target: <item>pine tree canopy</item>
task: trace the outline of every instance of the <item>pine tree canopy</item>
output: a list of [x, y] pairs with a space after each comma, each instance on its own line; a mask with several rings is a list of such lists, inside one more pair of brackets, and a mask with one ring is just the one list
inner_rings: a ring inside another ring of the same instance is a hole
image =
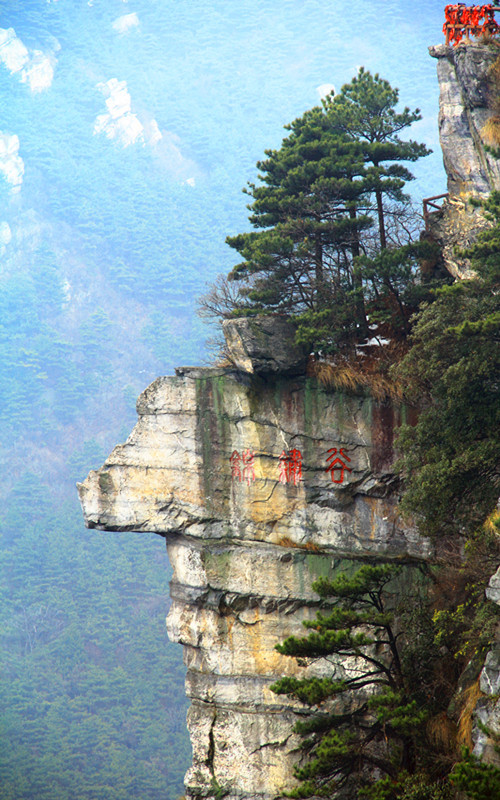
[[[407, 198], [403, 191], [405, 184], [414, 177], [402, 162], [412, 162], [429, 152], [425, 145], [400, 139], [398, 134], [421, 117], [419, 110], [397, 112], [398, 92], [389, 83], [361, 68], [357, 76], [337, 96], [333, 95], [285, 127], [289, 132], [279, 149], [265, 151], [266, 158], [257, 163], [259, 183], [250, 183], [244, 191], [251, 197], [249, 220], [255, 230], [226, 238], [227, 243], [244, 258], [230, 272], [229, 279], [240, 282], [240, 302], [236, 303], [235, 314], [284, 313], [294, 317], [298, 326], [298, 341], [326, 352], [334, 351], [340, 342], [366, 336], [368, 329], [366, 302], [373, 296], [373, 280], [365, 277], [357, 262], [360, 257], [374, 259], [380, 249], [395, 249], [401, 245], [400, 236], [392, 234]], [[384, 278], [377, 283], [377, 302], [383, 306], [385, 296], [396, 295], [402, 333], [406, 335], [405, 291], [416, 283], [415, 250], [401, 253], [396, 269], [397, 280], [392, 283]]]

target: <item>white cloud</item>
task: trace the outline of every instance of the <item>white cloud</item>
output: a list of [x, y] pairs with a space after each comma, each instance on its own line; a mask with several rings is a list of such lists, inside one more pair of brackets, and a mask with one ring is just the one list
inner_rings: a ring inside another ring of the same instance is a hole
[[56, 61], [54, 57], [43, 53], [42, 51], [34, 50], [29, 66], [22, 71], [21, 79], [23, 83], [28, 83], [33, 93], [40, 92], [50, 87], [52, 83], [54, 75], [54, 68]]
[[24, 162], [18, 153], [19, 149], [19, 140], [18, 136], [0, 132], [0, 173], [3, 174], [7, 182], [11, 184], [13, 193], [19, 192], [22, 184], [24, 171]]
[[10, 72], [18, 72], [22, 70], [25, 65], [29, 60], [29, 54], [27, 49], [20, 39], [17, 37], [13, 28], [7, 29], [0, 29], [0, 59], [5, 65]]
[[12, 238], [12, 233], [9, 224], [5, 221], [0, 222], [0, 255], [3, 256], [6, 252], [7, 246], [10, 242]]
[[114, 21], [112, 26], [115, 31], [121, 34], [127, 33], [131, 29], [139, 26], [139, 20], [136, 12], [124, 15], [123, 15], [118, 18]]
[[56, 60], [53, 52], [45, 53], [40, 50], [29, 51], [22, 41], [17, 36], [13, 28], [4, 29], [0, 27], [0, 62], [13, 74], [17, 74], [23, 83], [27, 83], [33, 93], [41, 92], [51, 86], [53, 79]]
[[138, 143], [151, 146], [157, 162], [173, 179], [192, 187], [196, 185], [195, 177], [199, 172], [196, 164], [182, 153], [180, 138], [167, 130], [160, 130], [158, 123], [147, 111], [135, 112], [126, 82], [113, 78], [105, 82], [98, 83], [97, 87], [104, 97], [107, 111], [97, 116], [94, 125], [94, 134], [103, 134], [125, 147]]
[[316, 87], [316, 91], [318, 95], [321, 100], [326, 98], [329, 94], [336, 91], [334, 85], [330, 83], [326, 83]]
[[163, 137], [157, 122], [154, 118], [145, 122], [144, 123], [144, 131], [145, 137], [148, 143], [153, 146], [158, 144], [162, 139]]

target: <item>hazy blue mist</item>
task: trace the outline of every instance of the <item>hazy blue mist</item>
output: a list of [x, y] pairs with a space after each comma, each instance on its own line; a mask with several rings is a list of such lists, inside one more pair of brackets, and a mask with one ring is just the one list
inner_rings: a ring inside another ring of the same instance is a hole
[[78, 798], [177, 798], [190, 754], [185, 731], [180, 648], [168, 644], [163, 623], [168, 588], [163, 540], [153, 536], [101, 534], [84, 530], [74, 487], [131, 430], [136, 395], [158, 374], [170, 374], [176, 364], [199, 363], [208, 357], [204, 341], [211, 333], [195, 315], [195, 298], [218, 273], [230, 270], [234, 256], [224, 238], [248, 228], [244, 184], [256, 178], [255, 164], [267, 148], [279, 146], [286, 124], [320, 101], [319, 87], [347, 83], [362, 64], [399, 87], [402, 105], [421, 108], [423, 118], [410, 133], [435, 151], [413, 169], [417, 178], [409, 188], [416, 199], [446, 190], [437, 133], [438, 90], [435, 63], [428, 55], [427, 46], [442, 41], [442, 7], [434, 2], [362, 0], [211, 0], [0, 0], [0, 414], [2, 600], [4, 690], [1, 705], [4, 750], [0, 751], [0, 795], [4, 800]]

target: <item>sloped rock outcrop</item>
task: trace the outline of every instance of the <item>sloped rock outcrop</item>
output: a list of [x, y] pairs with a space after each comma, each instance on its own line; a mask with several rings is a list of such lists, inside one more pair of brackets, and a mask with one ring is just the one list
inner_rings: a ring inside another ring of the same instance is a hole
[[500, 47], [494, 42], [489, 43], [471, 42], [454, 47], [442, 44], [430, 48], [430, 55], [438, 60], [437, 68], [440, 91], [440, 99], [438, 125], [444, 164], [448, 179], [448, 190], [452, 197], [486, 196], [494, 189], [500, 187], [500, 160], [487, 150], [489, 144], [487, 123], [491, 116], [498, 91], [493, 67], [500, 55]]
[[[380, 558], [417, 563], [432, 556], [431, 544], [399, 518], [397, 483], [391, 470], [393, 429], [405, 411], [388, 403], [378, 404], [368, 398], [326, 392], [310, 379], [254, 376], [228, 369], [180, 370], [175, 377], [157, 379], [138, 399], [139, 421], [125, 444], [116, 447], [100, 470], [91, 473], [79, 489], [86, 525], [103, 529], [151, 531], [165, 536], [174, 574], [171, 586], [172, 604], [167, 623], [170, 638], [183, 644], [187, 674], [186, 688], [192, 704], [187, 719], [193, 745], [193, 765], [186, 778], [187, 798], [207, 797], [219, 785], [232, 800], [271, 799], [293, 785], [292, 767], [298, 757], [297, 740], [291, 728], [301, 707], [273, 694], [268, 687], [277, 677], [299, 669], [294, 660], [277, 654], [273, 646], [288, 635], [302, 633], [301, 621], [314, 615], [318, 600], [310, 585], [316, 577], [347, 567], [355, 561]], [[349, 670], [348, 662], [336, 665], [339, 676]], [[325, 664], [313, 667], [321, 673]]]

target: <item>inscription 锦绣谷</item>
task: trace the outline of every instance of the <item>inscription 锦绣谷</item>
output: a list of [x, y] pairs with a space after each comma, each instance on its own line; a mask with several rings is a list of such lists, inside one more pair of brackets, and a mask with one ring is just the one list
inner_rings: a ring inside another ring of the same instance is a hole
[[[302, 466], [304, 461], [300, 449], [293, 448], [287, 451], [283, 449], [278, 462], [278, 479], [281, 484], [289, 484], [297, 487], [303, 480]], [[249, 486], [255, 479], [255, 453], [248, 448], [241, 451], [234, 450], [229, 458], [231, 469], [231, 477], [233, 482], [245, 483]], [[348, 466], [352, 459], [344, 452], [344, 448], [335, 448], [328, 449], [326, 460], [327, 465], [324, 471], [330, 474], [331, 482], [335, 484], [342, 484], [346, 477], [346, 473], [352, 473], [352, 467]]]

